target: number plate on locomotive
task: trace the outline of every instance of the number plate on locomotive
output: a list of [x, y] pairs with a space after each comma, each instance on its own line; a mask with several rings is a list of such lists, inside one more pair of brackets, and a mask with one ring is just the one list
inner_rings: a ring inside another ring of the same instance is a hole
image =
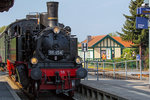
[[63, 50], [48, 50], [48, 55], [63, 55]]

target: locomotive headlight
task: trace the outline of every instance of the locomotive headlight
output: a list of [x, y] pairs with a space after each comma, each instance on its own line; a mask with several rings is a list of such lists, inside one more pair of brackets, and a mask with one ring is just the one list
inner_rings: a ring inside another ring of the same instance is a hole
[[77, 57], [75, 61], [76, 61], [77, 64], [81, 64], [82, 63], [82, 59], [79, 57]]
[[32, 58], [31, 59], [31, 63], [33, 64], [37, 64], [38, 63], [38, 59], [34, 57]]
[[60, 28], [56, 26], [55, 28], [54, 26], [53, 32], [56, 34], [60, 33]]

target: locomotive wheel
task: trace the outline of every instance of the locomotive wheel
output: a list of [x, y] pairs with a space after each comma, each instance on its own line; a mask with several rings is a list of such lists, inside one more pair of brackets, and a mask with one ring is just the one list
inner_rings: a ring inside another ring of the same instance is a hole
[[70, 91], [68, 92], [69, 96], [69, 97], [73, 97], [74, 95], [74, 91]]
[[34, 90], [33, 90], [35, 98], [38, 98], [39, 94], [39, 87], [38, 82], [35, 82], [34, 85]]
[[30, 84], [27, 88], [27, 92], [29, 93], [33, 93], [33, 89], [31, 85]]
[[75, 79], [75, 85], [78, 87], [80, 85], [81, 79], [77, 79], [76, 81]]

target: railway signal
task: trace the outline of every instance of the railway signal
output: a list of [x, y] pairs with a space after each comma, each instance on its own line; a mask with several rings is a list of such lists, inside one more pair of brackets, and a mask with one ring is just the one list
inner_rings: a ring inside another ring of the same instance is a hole
[[85, 52], [88, 52], [88, 43], [82, 43], [82, 50], [84, 53], [84, 69], [85, 67]]
[[88, 52], [88, 43], [82, 43], [82, 51], [84, 52]]

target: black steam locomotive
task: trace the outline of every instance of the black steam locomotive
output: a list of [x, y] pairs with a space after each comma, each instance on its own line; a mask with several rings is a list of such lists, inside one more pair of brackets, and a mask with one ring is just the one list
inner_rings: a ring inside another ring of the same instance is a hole
[[0, 0], [0, 12], [7, 11], [14, 5], [14, 0]]
[[69, 92], [70, 95], [73, 96], [75, 87], [80, 84], [80, 79], [87, 77], [87, 72], [82, 66], [81, 59], [78, 55], [77, 50], [77, 38], [74, 37], [74, 35], [71, 35], [71, 28], [62, 24], [58, 23], [58, 2], [47, 2], [47, 7], [48, 13], [42, 13], [30, 14], [26, 16], [26, 19], [18, 20], [8, 26], [6, 30], [0, 35], [0, 41], [2, 44], [0, 50], [3, 62], [7, 62], [7, 68], [9, 71], [9, 76], [15, 77], [16, 81], [20, 82], [24, 89], [28, 90], [28, 91], [38, 97], [38, 93], [43, 89], [56, 90], [56, 93]]

